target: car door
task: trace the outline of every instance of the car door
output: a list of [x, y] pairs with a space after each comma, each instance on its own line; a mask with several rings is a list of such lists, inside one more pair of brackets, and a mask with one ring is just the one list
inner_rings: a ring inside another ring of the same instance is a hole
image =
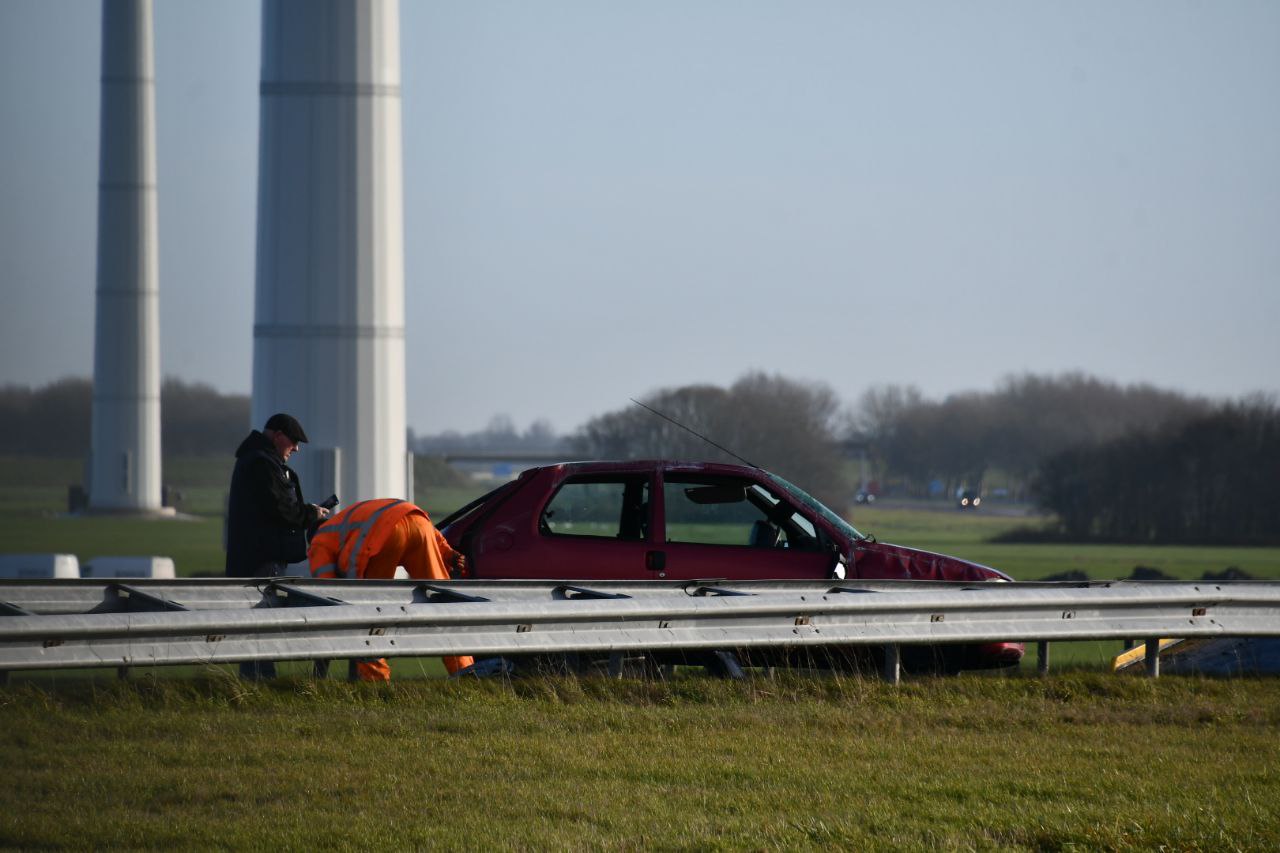
[[[757, 481], [745, 477], [667, 471], [663, 477], [661, 495], [661, 545], [653, 550], [660, 556], [649, 558], [650, 575], [670, 579], [817, 579], [829, 577], [836, 556], [827, 536], [781, 493]], [[656, 561], [662, 564], [660, 571], [651, 568]]]
[[560, 483], [543, 505], [535, 510], [534, 530], [521, 529], [523, 525], [511, 525], [513, 534], [501, 539], [503, 525], [495, 526], [496, 533], [485, 537], [483, 557], [477, 562], [479, 576], [513, 578], [639, 580], [652, 577], [646, 568], [652, 525], [652, 477], [649, 473], [623, 472], [572, 476]]

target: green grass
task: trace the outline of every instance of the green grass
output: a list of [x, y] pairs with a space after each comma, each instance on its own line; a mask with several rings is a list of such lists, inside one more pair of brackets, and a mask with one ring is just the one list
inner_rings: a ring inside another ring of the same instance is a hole
[[[233, 460], [228, 456], [165, 458], [164, 482], [179, 493], [177, 507], [181, 513], [179, 520], [149, 520], [101, 516], [79, 517], [67, 515], [68, 486], [82, 482], [83, 466], [80, 460], [9, 456], [0, 457], [0, 553], [70, 553], [83, 564], [101, 556], [171, 556], [178, 576], [220, 575], [224, 574], [223, 517]], [[415, 483], [419, 499], [438, 520], [488, 489], [477, 486], [440, 486], [420, 480]]]
[[227, 847], [231, 848], [672, 849], [844, 848], [849, 849], [1275, 849], [1280, 840], [1280, 683], [1273, 679], [1221, 681], [1169, 678], [1159, 680], [1076, 674], [1044, 680], [1021, 678], [927, 679], [892, 688], [873, 680], [784, 677], [735, 684], [698, 679], [646, 682], [570, 679], [499, 682], [413, 681], [383, 687], [297, 680], [250, 686], [219, 675], [183, 682], [83, 683], [51, 689], [22, 684], [0, 691], [0, 760], [7, 769], [0, 795], [0, 846], [7, 848]]
[[956, 556], [999, 569], [1019, 580], [1035, 580], [1075, 569], [1086, 572], [1092, 580], [1115, 579], [1129, 576], [1136, 566], [1155, 567], [1178, 579], [1199, 580], [1206, 571], [1219, 572], [1233, 565], [1261, 579], [1280, 579], [1280, 548], [1196, 546], [992, 543], [988, 539], [1028, 523], [1027, 518], [1012, 518], [957, 511], [888, 510], [858, 506], [852, 513], [853, 524], [862, 532], [873, 534], [880, 540]]
[[430, 484], [415, 483], [415, 502], [429, 513], [433, 520], [440, 521], [455, 510], [465, 505], [490, 490], [491, 485], [487, 484], [456, 486], [437, 486]]
[[82, 565], [99, 556], [168, 556], [174, 560], [176, 572], [181, 576], [223, 575], [225, 563], [221, 518], [193, 517], [181, 520], [150, 520], [102, 517], [23, 516], [10, 513], [0, 517], [0, 539], [5, 553], [73, 553]]

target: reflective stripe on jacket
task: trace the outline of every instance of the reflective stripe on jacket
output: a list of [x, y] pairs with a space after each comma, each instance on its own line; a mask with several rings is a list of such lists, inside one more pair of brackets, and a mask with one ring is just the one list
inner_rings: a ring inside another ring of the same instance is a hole
[[379, 499], [359, 502], [348, 507], [329, 519], [318, 528], [310, 543], [308, 555], [312, 576], [319, 578], [362, 578], [370, 557], [380, 551], [389, 533], [402, 518], [415, 513], [426, 516], [425, 512], [411, 502], [395, 499]]

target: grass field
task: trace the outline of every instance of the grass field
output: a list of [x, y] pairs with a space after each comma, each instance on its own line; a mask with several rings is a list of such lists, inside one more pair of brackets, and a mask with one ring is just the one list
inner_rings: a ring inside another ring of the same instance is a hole
[[0, 690], [0, 757], [8, 777], [0, 789], [0, 847], [127, 848], [765, 849], [1072, 849], [1271, 850], [1280, 840], [1280, 681], [1260, 680], [1141, 679], [1076, 673], [1043, 680], [1022, 677], [925, 679], [893, 688], [872, 680], [791, 676], [731, 683], [692, 678], [663, 682], [570, 679], [505, 682], [418, 681], [381, 686], [293, 680], [251, 686], [219, 675], [184, 682], [68, 683], [56, 688], [22, 685]]
[[[80, 460], [0, 456], [0, 553], [73, 553], [83, 565], [98, 556], [171, 556], [179, 576], [220, 576], [224, 573], [223, 516], [232, 463], [229, 457], [178, 457], [164, 461], [165, 482], [178, 492], [178, 520], [154, 520], [102, 517], [76, 517], [67, 515], [69, 485], [82, 483], [83, 464]], [[417, 501], [437, 520], [485, 491], [487, 487], [438, 487], [419, 478], [416, 483]]]
[[1234, 566], [1259, 578], [1280, 579], [1280, 548], [1197, 546], [992, 543], [990, 539], [1015, 528], [1035, 523], [1035, 519], [989, 515], [948, 509], [932, 510], [867, 508], [859, 505], [851, 512], [852, 522], [861, 532], [874, 534], [879, 540], [952, 555], [997, 568], [1020, 580], [1037, 580], [1067, 571], [1080, 570], [1096, 580], [1127, 578], [1137, 566], [1155, 567], [1178, 579], [1200, 579], [1206, 571], [1217, 572]]

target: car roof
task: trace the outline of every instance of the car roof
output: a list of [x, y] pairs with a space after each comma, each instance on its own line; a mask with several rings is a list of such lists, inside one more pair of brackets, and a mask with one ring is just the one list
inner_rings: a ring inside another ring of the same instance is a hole
[[527, 473], [545, 470], [557, 470], [568, 476], [583, 474], [601, 474], [615, 472], [647, 472], [660, 468], [669, 471], [692, 472], [725, 475], [752, 476], [761, 469], [726, 463], [656, 459], [643, 460], [601, 460], [570, 462], [530, 469]]

